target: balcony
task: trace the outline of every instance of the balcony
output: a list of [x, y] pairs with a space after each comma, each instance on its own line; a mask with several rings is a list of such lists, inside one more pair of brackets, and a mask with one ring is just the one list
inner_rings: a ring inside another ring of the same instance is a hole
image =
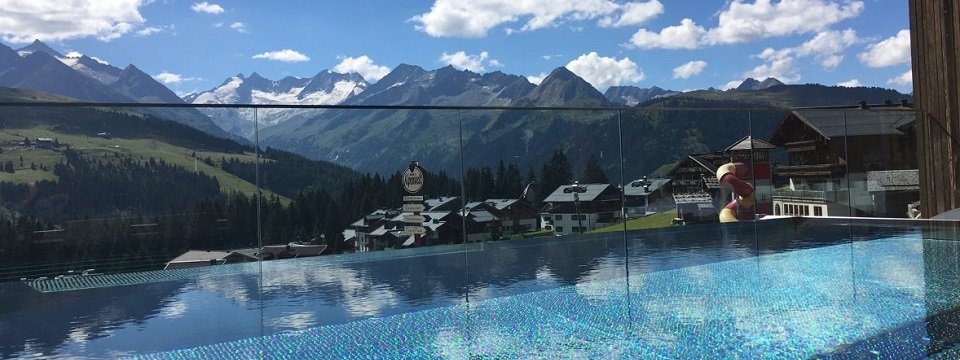
[[787, 200], [824, 203], [832, 202], [830, 203], [838, 202], [839, 196], [843, 196], [846, 192], [836, 191], [804, 190], [774, 189], [773, 192], [773, 196], [774, 200]]

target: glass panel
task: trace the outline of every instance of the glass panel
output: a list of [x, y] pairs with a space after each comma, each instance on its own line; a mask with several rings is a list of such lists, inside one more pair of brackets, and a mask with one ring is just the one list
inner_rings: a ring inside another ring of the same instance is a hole
[[[262, 121], [266, 125], [260, 132], [260, 143], [265, 150], [261, 173], [263, 187], [276, 195], [265, 200], [263, 215], [263, 324], [268, 343], [279, 337], [295, 342], [311, 340], [319, 346], [299, 349], [291, 344], [269, 345], [266, 351], [284, 351], [308, 357], [341, 358], [344, 351], [360, 352], [378, 342], [380, 327], [406, 318], [392, 316], [431, 309], [443, 312], [456, 312], [466, 299], [462, 209], [459, 124], [456, 110], [355, 110], [289, 109], [287, 113], [274, 111]], [[398, 335], [411, 341], [411, 348], [442, 330], [410, 327]], [[275, 148], [296, 149], [301, 157]]]
[[[597, 333], [576, 331], [581, 328], [618, 328], [626, 311], [624, 293], [624, 248], [622, 232], [621, 181], [618, 120], [616, 110], [530, 110], [476, 111], [463, 111], [465, 181], [467, 198], [468, 250], [471, 324], [461, 335], [474, 342], [472, 356], [523, 357], [527, 331], [549, 343], [564, 341], [604, 343], [616, 340]], [[492, 340], [490, 345], [478, 346]]]
[[4, 107], [0, 144], [0, 161], [6, 169], [0, 175], [0, 252], [5, 254], [0, 273], [5, 281], [0, 286], [3, 357], [79, 357], [102, 358], [204, 345], [259, 335], [256, 214], [248, 209], [256, 186], [238, 168], [248, 168], [253, 175], [253, 143], [242, 139], [232, 140], [212, 136], [191, 126], [211, 126], [197, 110], [177, 108], [48, 107]]
[[902, 106], [898, 104], [885, 104], [881, 105], [865, 105], [858, 109], [832, 110], [845, 120], [845, 131], [849, 157], [846, 164], [850, 186], [851, 216], [895, 218], [907, 218], [909, 210], [917, 207], [920, 198], [919, 191], [919, 174], [916, 152], [917, 146], [915, 112], [912, 107]]

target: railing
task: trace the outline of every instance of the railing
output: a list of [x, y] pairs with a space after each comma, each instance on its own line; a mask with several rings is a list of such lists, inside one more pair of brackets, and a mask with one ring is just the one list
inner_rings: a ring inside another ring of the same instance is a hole
[[800, 190], [776, 189], [772, 191], [774, 200], [782, 199], [787, 200], [795, 200], [818, 201], [822, 202], [831, 201], [836, 201], [837, 199], [836, 192], [830, 191], [832, 192], [813, 190]]
[[[716, 210], [705, 205], [736, 189], [729, 183], [713, 182], [716, 169], [703, 169], [707, 176], [688, 185], [706, 183], [695, 197], [670, 193], [668, 184], [643, 207], [668, 211], [625, 220], [624, 186], [640, 178], [683, 178], [669, 170], [699, 166], [689, 155], [717, 153], [749, 136], [764, 140], [790, 112], [786, 109], [541, 107], [199, 105], [55, 103], [0, 103], [0, 280], [0, 304], [0, 332], [13, 335], [3, 341], [0, 357], [112, 357], [209, 345], [383, 318], [398, 314], [438, 309], [598, 281], [620, 281], [627, 276], [810, 246], [805, 232], [826, 231], [848, 241], [852, 232], [835, 224], [812, 229], [798, 228], [789, 220], [718, 225]], [[823, 180], [847, 183], [846, 192], [784, 191], [791, 178], [779, 176], [771, 163], [757, 161], [746, 166], [759, 213], [778, 196], [835, 203], [863, 213], [840, 214], [863, 217], [901, 210], [901, 202], [917, 201], [911, 193], [871, 193], [857, 182], [861, 174], [830, 174]], [[540, 220], [542, 214], [583, 214], [591, 209], [604, 209], [603, 221], [582, 222], [586, 234], [558, 236]], [[849, 145], [841, 155], [852, 169], [868, 160], [861, 138], [838, 136], [829, 141]], [[705, 203], [696, 216], [704, 225], [674, 226], [678, 205]], [[406, 193], [402, 174], [413, 166], [424, 172], [421, 191]], [[321, 344], [371, 344], [375, 334], [358, 334], [356, 339], [331, 339]], [[161, 270], [176, 258], [202, 267]], [[767, 158], [788, 164], [788, 153], [776, 147]], [[901, 135], [886, 133], [876, 148], [898, 143]], [[841, 126], [846, 115], [865, 116], [864, 110], [838, 110]], [[561, 191], [575, 182], [586, 189], [575, 196]], [[517, 232], [503, 223], [513, 219], [518, 229], [533, 223], [531, 231]], [[676, 256], [682, 249], [698, 256]], [[870, 156], [890, 156], [886, 149]]]

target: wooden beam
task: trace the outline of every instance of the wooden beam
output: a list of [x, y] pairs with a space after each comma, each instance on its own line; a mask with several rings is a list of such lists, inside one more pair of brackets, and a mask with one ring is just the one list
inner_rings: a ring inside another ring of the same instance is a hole
[[954, 0], [909, 0], [915, 108], [917, 121], [917, 156], [919, 164], [921, 192], [921, 211], [924, 217], [930, 217], [949, 210], [960, 207], [960, 81], [960, 71], [957, 59], [960, 55], [960, 8]]

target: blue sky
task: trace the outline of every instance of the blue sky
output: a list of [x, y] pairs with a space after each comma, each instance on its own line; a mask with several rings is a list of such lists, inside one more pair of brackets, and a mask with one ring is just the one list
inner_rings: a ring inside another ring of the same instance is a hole
[[499, 71], [526, 76], [533, 81], [559, 66], [566, 66], [602, 91], [611, 85], [658, 86], [674, 90], [729, 87], [747, 77], [774, 76], [785, 82], [879, 86], [911, 92], [907, 0], [742, 0], [728, 1], [652, 0], [415, 0], [399, 1], [365, 0], [286, 1], [74, 0], [67, 8], [61, 0], [0, 0], [0, 37], [5, 45], [18, 48], [38, 38], [64, 53], [74, 51], [93, 56], [121, 67], [131, 62], [180, 93], [211, 89], [233, 74], [257, 72], [273, 80], [286, 76], [309, 77], [324, 69], [358, 72], [373, 82], [398, 64], [405, 63], [432, 69], [449, 64], [479, 72]]

